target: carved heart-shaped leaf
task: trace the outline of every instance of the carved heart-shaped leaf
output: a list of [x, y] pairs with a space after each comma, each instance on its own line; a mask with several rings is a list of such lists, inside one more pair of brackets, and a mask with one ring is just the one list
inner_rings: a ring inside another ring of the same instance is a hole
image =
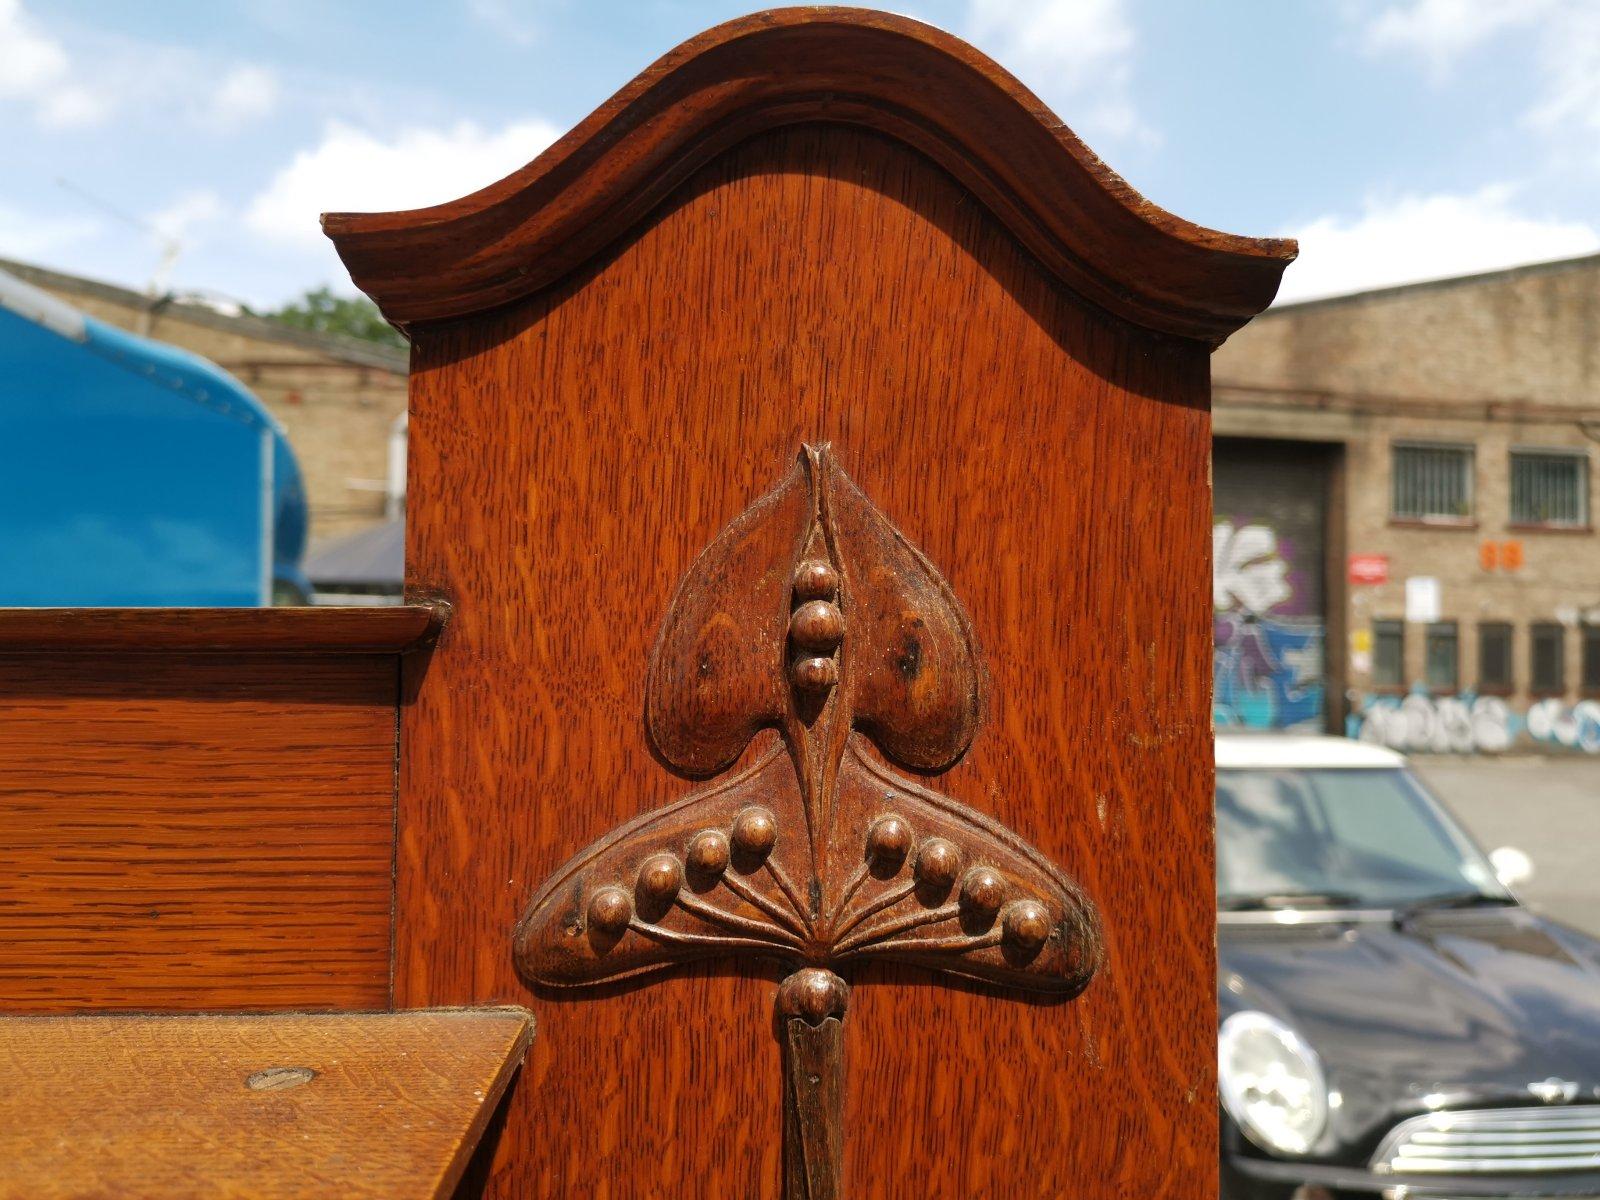
[[780, 485], [727, 526], [693, 564], [679, 586], [652, 653], [646, 688], [646, 725], [653, 746], [672, 767], [689, 776], [708, 776], [732, 764], [759, 729], [779, 724], [791, 708], [783, 660], [790, 610], [791, 571], [815, 519], [815, 491], [809, 457], [802, 454]]

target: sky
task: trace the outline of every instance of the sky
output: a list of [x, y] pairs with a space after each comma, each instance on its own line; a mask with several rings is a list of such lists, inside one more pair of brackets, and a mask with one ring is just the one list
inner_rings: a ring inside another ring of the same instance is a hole
[[[667, 49], [707, 27], [751, 10], [750, 0], [432, 0], [427, 4], [336, 0], [0, 0], [0, 255], [143, 289], [151, 283], [271, 308], [318, 284], [352, 290], [316, 219], [321, 211], [407, 208], [454, 199], [520, 167]], [[893, 9], [957, 33], [992, 55], [1043, 98], [1108, 164], [1151, 200], [1191, 221], [1236, 233], [1300, 237], [1302, 258], [1287, 274], [1280, 303], [1600, 251], [1600, 1], [1581, 0], [896, 0]]]

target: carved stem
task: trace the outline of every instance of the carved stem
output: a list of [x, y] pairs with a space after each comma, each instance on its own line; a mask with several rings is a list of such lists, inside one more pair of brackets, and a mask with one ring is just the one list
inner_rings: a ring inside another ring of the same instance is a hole
[[787, 912], [774, 902], [731, 874], [725, 874], [721, 881], [725, 887], [764, 913], [775, 922], [783, 926], [798, 937], [806, 936], [808, 931], [799, 918]]
[[844, 1021], [849, 988], [836, 974], [820, 968], [804, 968], [787, 977], [780, 986], [777, 1003], [784, 1070], [784, 1200], [840, 1200], [843, 1186]]
[[804, 924], [808, 933], [813, 929], [811, 907], [802, 901], [793, 884], [782, 869], [770, 856], [764, 863], [764, 868], [773, 879], [783, 894], [793, 907], [796, 914]]
[[763, 940], [770, 940], [777, 944], [796, 949], [804, 949], [804, 944], [799, 938], [782, 929], [774, 928], [757, 921], [726, 912], [690, 896], [680, 894], [675, 901], [682, 908], [710, 923]]
[[940, 923], [958, 916], [960, 911], [959, 905], [952, 903], [939, 908], [915, 912], [877, 926], [862, 930], [847, 938], [842, 938], [835, 944], [836, 953], [845, 953], [888, 938], [911, 929], [927, 925]]
[[844, 919], [833, 931], [833, 937], [838, 941], [870, 917], [898, 903], [914, 892], [916, 885], [915, 880], [910, 880], [889, 889], [873, 901]]

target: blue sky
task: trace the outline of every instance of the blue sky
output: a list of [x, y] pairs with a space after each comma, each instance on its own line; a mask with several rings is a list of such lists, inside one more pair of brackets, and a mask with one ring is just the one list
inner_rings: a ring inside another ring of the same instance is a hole
[[[316, 226], [320, 210], [402, 208], [454, 198], [518, 167], [672, 45], [751, 6], [710, 0], [439, 0], [426, 4], [282, 0], [0, 0], [0, 254], [143, 288], [175, 247], [165, 284], [269, 306], [320, 282], [349, 287]], [[1300, 235], [1304, 253], [1285, 281], [1290, 300], [1600, 250], [1600, 2], [1578, 0], [900, 0], [894, 8], [967, 37], [1015, 72], [1133, 186], [1182, 217], [1238, 233]]]

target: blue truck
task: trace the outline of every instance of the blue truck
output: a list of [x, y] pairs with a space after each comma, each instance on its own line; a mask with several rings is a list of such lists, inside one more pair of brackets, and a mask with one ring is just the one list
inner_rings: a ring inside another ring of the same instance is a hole
[[0, 272], [0, 606], [252, 606], [303, 602], [310, 592], [301, 568], [307, 529], [307, 505], [298, 464], [279, 422], [234, 378], [197, 355], [111, 327], [4, 272]]

